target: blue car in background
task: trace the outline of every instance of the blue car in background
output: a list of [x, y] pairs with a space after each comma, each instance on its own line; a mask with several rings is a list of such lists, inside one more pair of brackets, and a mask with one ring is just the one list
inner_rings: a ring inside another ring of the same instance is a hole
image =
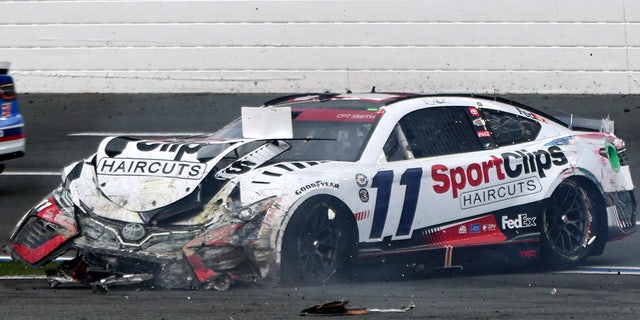
[[8, 75], [9, 64], [5, 62], [0, 62], [0, 172], [4, 170], [4, 165], [3, 161], [23, 156], [25, 151], [25, 138], [23, 118], [19, 111], [17, 98], [12, 77]]

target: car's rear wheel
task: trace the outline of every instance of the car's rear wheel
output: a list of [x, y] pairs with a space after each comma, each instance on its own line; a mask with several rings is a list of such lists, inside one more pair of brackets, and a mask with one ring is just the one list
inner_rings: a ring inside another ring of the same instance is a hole
[[542, 216], [542, 252], [546, 263], [553, 267], [571, 267], [581, 262], [588, 256], [595, 238], [596, 220], [595, 206], [588, 194], [587, 190], [576, 181], [568, 179], [560, 184], [549, 199], [545, 203]]
[[317, 196], [304, 202], [295, 212], [288, 223], [283, 237], [281, 259], [281, 270], [280, 277], [283, 284], [320, 284], [326, 281], [343, 268], [351, 256], [354, 245], [354, 237], [350, 220], [347, 214], [348, 209], [333, 198], [326, 196]]

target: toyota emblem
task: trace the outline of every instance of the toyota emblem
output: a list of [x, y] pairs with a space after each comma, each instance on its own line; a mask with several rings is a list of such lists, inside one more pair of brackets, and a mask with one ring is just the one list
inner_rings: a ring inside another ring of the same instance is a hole
[[145, 230], [143, 226], [140, 224], [131, 223], [126, 225], [122, 228], [122, 235], [125, 240], [130, 241], [137, 241], [143, 238], [145, 234]]

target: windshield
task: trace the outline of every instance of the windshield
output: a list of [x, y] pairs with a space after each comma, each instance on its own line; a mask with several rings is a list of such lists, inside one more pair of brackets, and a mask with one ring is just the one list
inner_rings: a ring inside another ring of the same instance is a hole
[[[291, 145], [290, 149], [276, 157], [276, 161], [306, 161], [323, 160], [354, 161], [358, 160], [366, 142], [378, 118], [377, 114], [371, 111], [330, 109], [305, 109], [292, 111], [293, 139], [285, 140]], [[242, 138], [242, 121], [238, 119], [215, 133], [213, 138], [224, 139], [233, 139]], [[258, 141], [254, 144], [248, 144], [238, 151], [243, 154], [252, 150], [264, 143]]]

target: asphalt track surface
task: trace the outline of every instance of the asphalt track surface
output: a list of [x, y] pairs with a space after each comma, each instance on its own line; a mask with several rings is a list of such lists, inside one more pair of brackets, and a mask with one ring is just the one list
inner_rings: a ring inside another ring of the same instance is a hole
[[[405, 313], [377, 312], [351, 317], [358, 319], [635, 319], [640, 316], [640, 238], [637, 234], [617, 242], [609, 244], [603, 256], [590, 258], [584, 267], [568, 272], [544, 272], [536, 268], [502, 270], [485, 273], [447, 273], [418, 277], [409, 276], [380, 269], [372, 272], [362, 281], [345, 283], [333, 282], [317, 287], [280, 287], [270, 283], [258, 285], [237, 285], [226, 291], [163, 291], [132, 287], [115, 287], [105, 294], [97, 294], [86, 288], [50, 288], [44, 279], [0, 280], [0, 319], [293, 319], [304, 308], [336, 300], [349, 300], [349, 307], [363, 307], [371, 309], [394, 309], [411, 305], [416, 307]], [[212, 131], [240, 114], [240, 106], [256, 106], [279, 95], [202, 94], [126, 95], [83, 94], [71, 95], [43, 95], [32, 94], [19, 96], [27, 128], [27, 157], [7, 162], [6, 170], [0, 177], [0, 245], [4, 246], [13, 226], [26, 210], [35, 204], [59, 183], [59, 171], [66, 164], [90, 155], [105, 134], [134, 133], [192, 133]], [[640, 184], [640, 96], [508, 96], [543, 110], [550, 108], [568, 111], [582, 116], [599, 118], [608, 114], [615, 120], [618, 135], [627, 141], [634, 180]]]

